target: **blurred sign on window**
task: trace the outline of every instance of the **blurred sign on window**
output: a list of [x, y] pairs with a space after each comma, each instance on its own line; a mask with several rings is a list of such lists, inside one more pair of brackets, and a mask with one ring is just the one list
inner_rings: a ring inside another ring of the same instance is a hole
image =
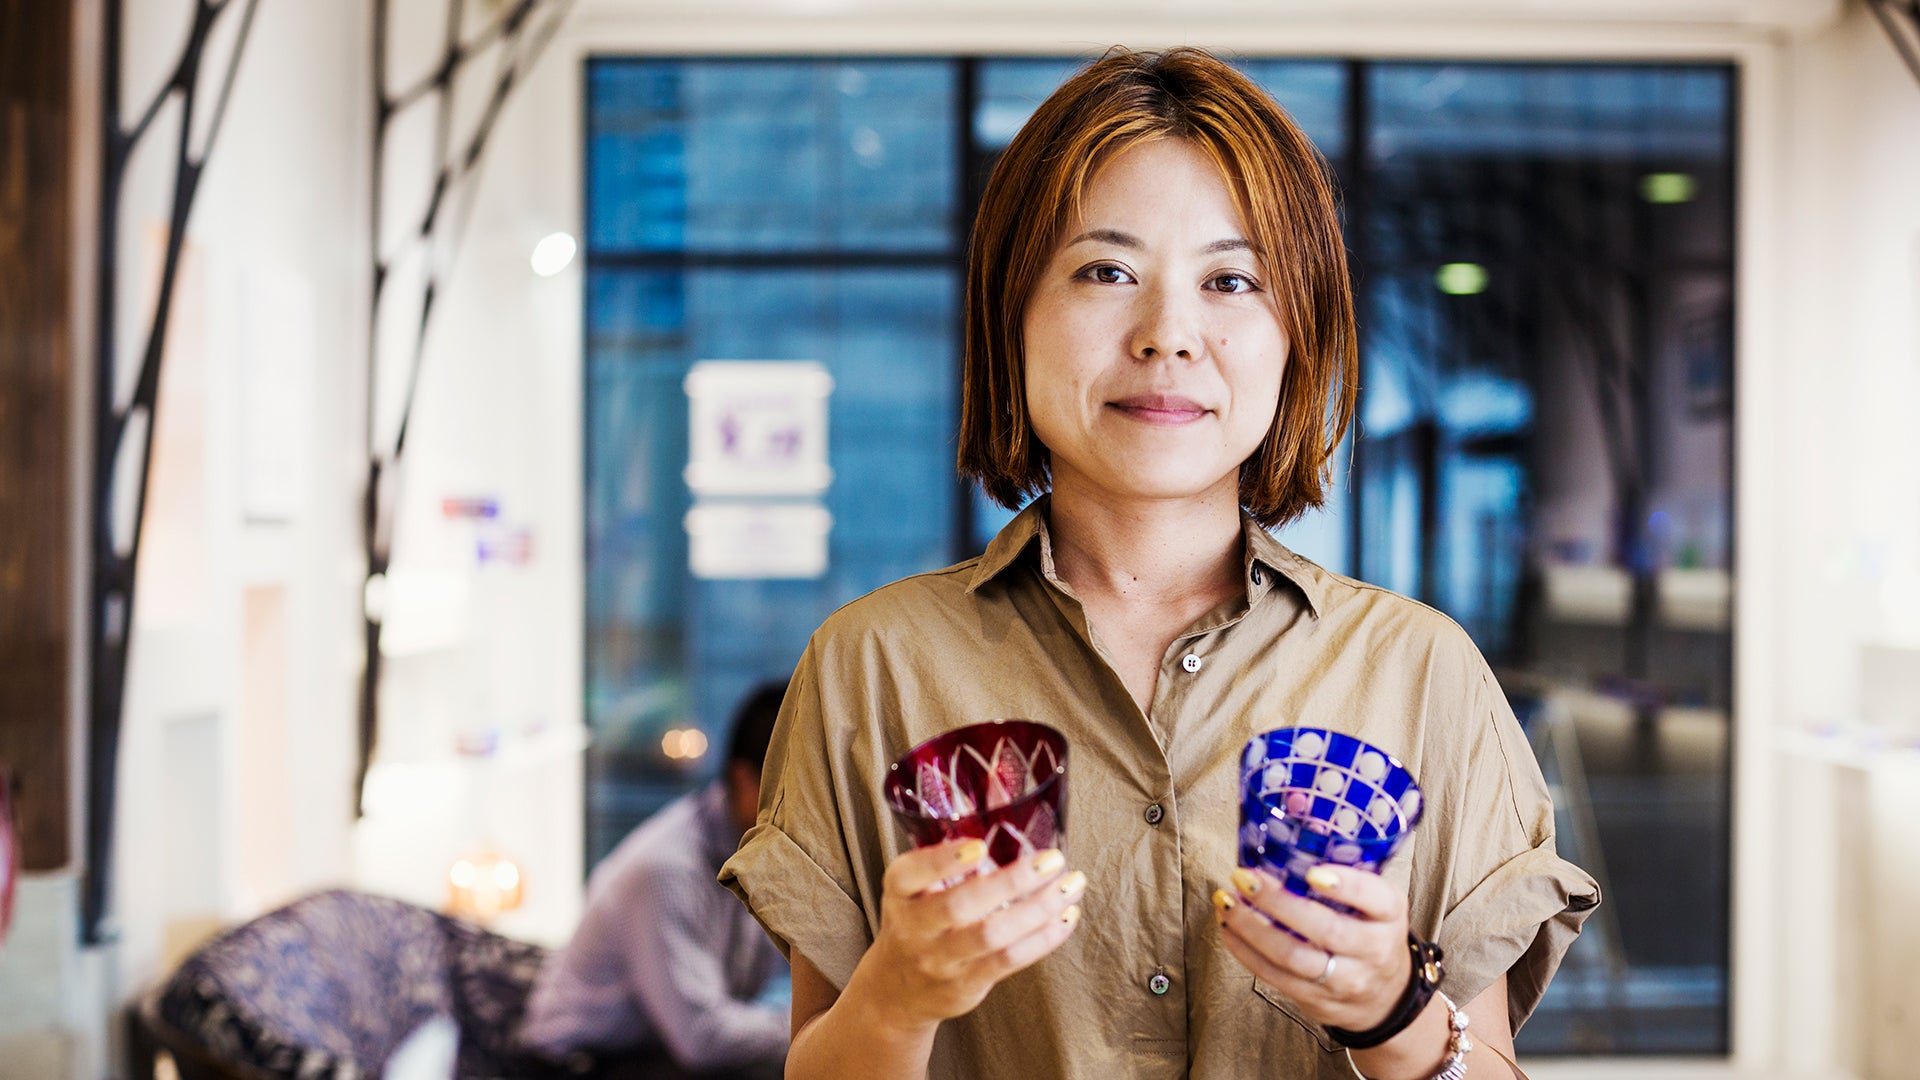
[[828, 400], [834, 381], [823, 365], [812, 361], [708, 361], [693, 364], [684, 381], [689, 403], [688, 463], [683, 473], [696, 502], [685, 515], [690, 569], [697, 579], [815, 579], [826, 575], [832, 518], [820, 501], [833, 480], [827, 457]]
[[740, 503], [696, 504], [684, 519], [689, 537], [689, 565], [695, 577], [703, 579], [806, 579], [823, 577], [828, 567], [828, 539], [833, 522], [830, 513], [816, 503]]
[[702, 361], [692, 366], [684, 382], [689, 401], [689, 460], [684, 477], [695, 496], [818, 496], [825, 492], [833, 477], [827, 462], [827, 404], [834, 382], [822, 365], [808, 361]]

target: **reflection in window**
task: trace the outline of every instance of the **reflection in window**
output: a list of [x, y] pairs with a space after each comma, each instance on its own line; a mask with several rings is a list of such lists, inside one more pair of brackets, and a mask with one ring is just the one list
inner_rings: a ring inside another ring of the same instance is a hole
[[1358, 576], [1435, 604], [1463, 623], [1495, 666], [1556, 785], [1562, 851], [1605, 878], [1606, 900], [1519, 1043], [1529, 1051], [1724, 1051], [1726, 1018], [1730, 564], [1731, 76], [1724, 68], [1566, 67], [1379, 64], [1369, 68], [1364, 154], [1353, 166], [1365, 200], [1358, 231], [1364, 362], [1358, 477], [1361, 511]]
[[[1714, 1052], [1726, 1049], [1732, 274], [1732, 75], [1726, 67], [1387, 63], [1250, 59], [1244, 62], [1326, 154], [1346, 194], [1364, 356], [1358, 430], [1339, 451], [1328, 508], [1280, 531], [1286, 543], [1325, 566], [1427, 601], [1461, 622], [1493, 663], [1555, 790], [1561, 850], [1604, 878], [1608, 898], [1518, 1041], [1526, 1053]], [[749, 685], [790, 671], [812, 629], [837, 606], [885, 582], [976, 554], [1009, 516], [953, 477], [963, 239], [972, 204], [998, 153], [1078, 60], [598, 60], [589, 65], [586, 366], [587, 712], [590, 725], [589, 863], [649, 812], [718, 767], [664, 756], [662, 733], [692, 724], [716, 735]], [[810, 359], [832, 371], [829, 571], [814, 581], [693, 581], [686, 571], [686, 369], [699, 359]]]

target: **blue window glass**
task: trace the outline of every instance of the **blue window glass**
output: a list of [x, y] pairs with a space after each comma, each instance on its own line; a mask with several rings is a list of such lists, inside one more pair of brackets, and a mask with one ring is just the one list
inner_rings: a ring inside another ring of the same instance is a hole
[[590, 246], [603, 252], [798, 253], [830, 251], [949, 251], [956, 209], [955, 65], [950, 62], [687, 61], [598, 61], [589, 75]]
[[1245, 60], [1238, 65], [1286, 110], [1293, 121], [1326, 157], [1338, 163], [1346, 151], [1347, 135], [1346, 124], [1348, 65], [1343, 61]]
[[971, 127], [975, 144], [985, 152], [996, 155], [1007, 146], [1041, 102], [1085, 62], [1077, 59], [1045, 58], [1041, 59], [1006, 59], [987, 61], [980, 64], [978, 80], [978, 100], [972, 119]]

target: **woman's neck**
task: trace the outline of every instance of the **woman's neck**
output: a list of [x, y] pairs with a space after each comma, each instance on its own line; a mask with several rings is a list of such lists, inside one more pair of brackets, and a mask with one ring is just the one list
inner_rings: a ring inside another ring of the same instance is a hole
[[1242, 588], [1243, 535], [1236, 487], [1186, 499], [1116, 501], [1057, 478], [1048, 509], [1048, 523], [1056, 574], [1086, 602], [1113, 601], [1135, 604], [1211, 607]]

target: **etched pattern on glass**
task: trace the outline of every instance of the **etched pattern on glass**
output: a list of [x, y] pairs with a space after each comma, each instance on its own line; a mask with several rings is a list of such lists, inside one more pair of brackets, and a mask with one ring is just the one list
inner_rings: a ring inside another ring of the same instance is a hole
[[1291, 728], [1260, 734], [1248, 743], [1242, 761], [1241, 865], [1266, 869], [1282, 880], [1290, 891], [1310, 896], [1304, 877], [1313, 866], [1327, 862], [1377, 872], [1419, 820], [1422, 795], [1410, 772], [1387, 752], [1343, 733], [1307, 728]]
[[897, 817], [918, 846], [974, 836], [987, 841], [993, 860], [1001, 864], [1062, 843], [1064, 831], [1065, 741], [1053, 729], [1026, 721], [1010, 720], [973, 725], [946, 733], [912, 750], [892, 766], [886, 792]]

